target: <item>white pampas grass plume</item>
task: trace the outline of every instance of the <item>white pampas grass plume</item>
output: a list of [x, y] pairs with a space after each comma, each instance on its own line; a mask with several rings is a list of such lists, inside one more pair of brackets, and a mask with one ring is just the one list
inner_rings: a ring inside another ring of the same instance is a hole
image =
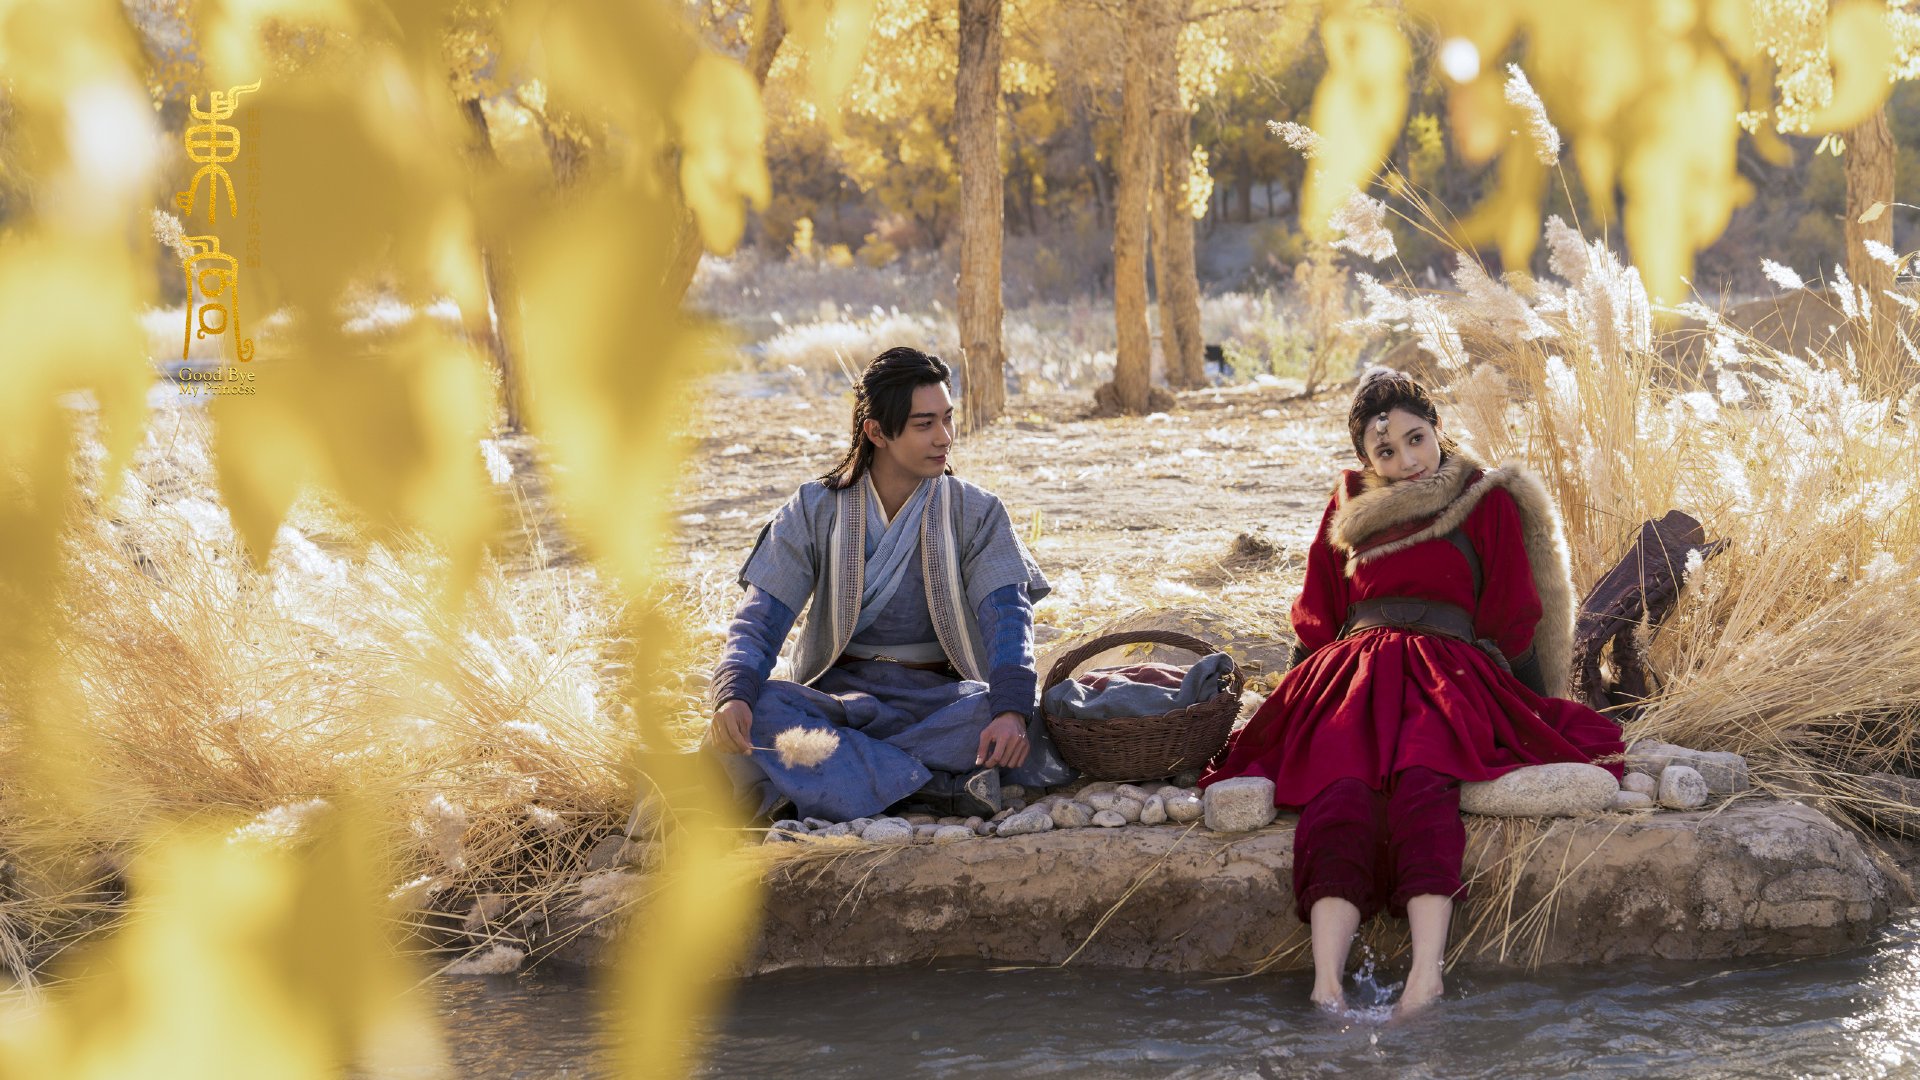
[[552, 809], [535, 804], [527, 804], [526, 811], [529, 822], [542, 832], [553, 833], [564, 831], [565, 823], [561, 816]]
[[479, 975], [508, 974], [519, 970], [527, 955], [523, 950], [508, 945], [496, 944], [484, 950], [468, 956], [448, 966], [443, 973], [451, 975]]
[[1763, 258], [1761, 264], [1764, 275], [1775, 284], [1783, 289], [1791, 290], [1804, 288], [1804, 281], [1796, 272], [1789, 267], [1770, 259]]
[[1391, 288], [1364, 272], [1354, 274], [1354, 279], [1368, 308], [1367, 314], [1360, 321], [1389, 328], [1407, 318], [1406, 299]]
[[317, 798], [311, 800], [277, 806], [256, 816], [250, 823], [235, 830], [228, 838], [229, 843], [255, 842], [284, 845], [294, 841], [313, 816], [329, 807], [327, 800]]
[[171, 213], [155, 210], [151, 214], [152, 229], [156, 238], [172, 250], [177, 257], [183, 260], [190, 258], [194, 252], [191, 244], [187, 239], [181, 221]]
[[1545, 229], [1549, 250], [1549, 270], [1572, 286], [1581, 286], [1593, 269], [1593, 255], [1582, 236], [1557, 215], [1551, 215], [1548, 220]]
[[1288, 146], [1299, 152], [1306, 158], [1314, 158], [1321, 148], [1321, 136], [1307, 126], [1291, 121], [1270, 121], [1268, 126], [1271, 133], [1283, 139]]
[[1877, 552], [1864, 569], [1863, 577], [1867, 584], [1880, 584], [1891, 582], [1902, 571], [1902, 565], [1891, 551], [1882, 550]]
[[573, 914], [582, 919], [597, 919], [620, 910], [638, 899], [643, 883], [640, 876], [630, 872], [609, 870], [596, 873], [581, 881], [579, 888], [580, 902]]
[[1849, 319], [1857, 319], [1861, 317], [1861, 310], [1854, 287], [1843, 268], [1836, 264], [1835, 269], [1836, 281], [1833, 288], [1844, 316]]
[[471, 934], [477, 934], [484, 931], [491, 925], [501, 921], [508, 912], [510, 904], [508, 896], [500, 893], [485, 893], [476, 897], [473, 903], [461, 922], [462, 929]]
[[775, 739], [775, 751], [783, 765], [788, 768], [817, 766], [837, 750], [840, 740], [837, 733], [826, 729], [794, 727], [782, 731]]
[[427, 900], [445, 886], [444, 880], [436, 875], [422, 874], [390, 891], [386, 898], [389, 902], [402, 910], [411, 911], [424, 907]]
[[1898, 270], [1902, 260], [1900, 256], [1887, 244], [1871, 239], [1865, 239], [1863, 243], [1864, 248], [1868, 255], [1874, 259]]
[[1464, 367], [1470, 359], [1460, 335], [1443, 306], [1431, 297], [1418, 296], [1408, 300], [1408, 323], [1417, 334], [1416, 344], [1439, 361], [1443, 369], [1454, 370]]
[[1717, 388], [1721, 402], [1727, 405], [1736, 405], [1748, 399], [1748, 394], [1742, 385], [1736, 372], [1723, 368], [1717, 374]]
[[1376, 262], [1395, 256], [1397, 249], [1393, 236], [1386, 225], [1387, 205], [1356, 190], [1343, 206], [1330, 217], [1329, 225], [1342, 236], [1331, 243], [1333, 247], [1346, 249]]
[[1543, 165], [1558, 165], [1561, 144], [1560, 135], [1548, 117], [1545, 107], [1520, 67], [1510, 63], [1508, 67], [1509, 75], [1504, 92], [1505, 101], [1527, 113], [1529, 123], [1529, 132], [1534, 142], [1536, 156]]
[[500, 726], [502, 732], [512, 732], [531, 743], [543, 746], [550, 746], [554, 744], [554, 739], [550, 731], [544, 726], [536, 722], [520, 720], [505, 721]]
[[1693, 548], [1689, 550], [1685, 561], [1682, 579], [1683, 586], [1691, 583], [1694, 578], [1700, 571], [1704, 563], [1704, 552], [1698, 548]]
[[1471, 255], [1460, 251], [1454, 275], [1455, 284], [1462, 294], [1463, 301], [1458, 307], [1460, 317], [1456, 321], [1473, 326], [1505, 339], [1531, 340], [1556, 336], [1555, 332], [1527, 303], [1521, 296], [1505, 285], [1494, 281]]
[[427, 804], [425, 816], [414, 820], [412, 827], [415, 834], [425, 840], [445, 865], [456, 872], [464, 870], [467, 864], [464, 848], [464, 842], [468, 821], [465, 808], [450, 801], [442, 794], [435, 794]]
[[490, 439], [479, 440], [479, 449], [491, 481], [497, 485], [505, 485], [511, 481], [513, 473], [512, 465], [495, 441]]

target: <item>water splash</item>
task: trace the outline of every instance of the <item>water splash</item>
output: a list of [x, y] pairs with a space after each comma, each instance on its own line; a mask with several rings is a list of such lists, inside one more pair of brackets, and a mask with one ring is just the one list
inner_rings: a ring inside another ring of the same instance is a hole
[[1342, 1014], [1342, 1019], [1372, 1025], [1385, 1024], [1392, 1016], [1392, 1000], [1404, 984], [1400, 982], [1383, 982], [1379, 970], [1379, 957], [1370, 946], [1363, 943], [1359, 947], [1361, 951], [1361, 963], [1352, 978], [1352, 992], [1347, 995], [1348, 1007]]

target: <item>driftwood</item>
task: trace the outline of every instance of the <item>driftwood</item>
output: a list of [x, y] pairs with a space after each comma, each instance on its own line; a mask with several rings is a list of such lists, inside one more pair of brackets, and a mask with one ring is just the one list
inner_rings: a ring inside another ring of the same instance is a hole
[[[1692, 552], [1698, 551], [1704, 560], [1717, 554], [1727, 545], [1726, 539], [1707, 542], [1701, 522], [1676, 509], [1656, 521], [1645, 521], [1633, 546], [1617, 565], [1600, 578], [1582, 603], [1576, 619], [1569, 696], [1598, 709], [1616, 709], [1616, 717], [1652, 695], [1656, 689], [1645, 655], [1646, 638], [1635, 633], [1639, 626], [1658, 627], [1672, 611], [1677, 602], [1685, 565]], [[1602, 671], [1602, 656], [1611, 643], [1611, 671]]]

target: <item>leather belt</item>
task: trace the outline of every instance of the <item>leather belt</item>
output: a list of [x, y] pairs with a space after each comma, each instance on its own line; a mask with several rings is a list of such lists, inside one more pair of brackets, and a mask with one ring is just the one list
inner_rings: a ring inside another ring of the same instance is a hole
[[1475, 640], [1471, 615], [1464, 608], [1443, 602], [1407, 597], [1382, 597], [1356, 601], [1349, 605], [1348, 616], [1339, 636], [1344, 638], [1368, 629], [1387, 627], [1409, 630], [1471, 643]]
[[1348, 616], [1338, 636], [1343, 639], [1374, 628], [1392, 628], [1460, 641], [1483, 650], [1502, 670], [1511, 671], [1511, 664], [1493, 641], [1475, 638], [1472, 615], [1466, 609], [1445, 602], [1409, 597], [1381, 597], [1357, 601], [1349, 605]]
[[890, 663], [909, 669], [957, 674], [950, 661], [915, 662], [903, 660], [882, 654], [869, 657], [859, 657], [844, 653], [835, 660], [832, 666], [841, 667], [860, 662], [874, 661]]

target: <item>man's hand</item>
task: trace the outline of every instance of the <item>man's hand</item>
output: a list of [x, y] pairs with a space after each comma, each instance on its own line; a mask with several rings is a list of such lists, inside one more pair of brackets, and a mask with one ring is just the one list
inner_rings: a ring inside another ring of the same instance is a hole
[[715, 712], [709, 732], [709, 741], [714, 748], [725, 753], [746, 754], [751, 748], [751, 727], [753, 717], [751, 707], [741, 700], [733, 699], [726, 702]]
[[982, 733], [976, 759], [976, 766], [999, 767], [1019, 767], [1027, 759], [1030, 748], [1026, 733], [1027, 719], [1019, 713], [1005, 712], [995, 717]]

